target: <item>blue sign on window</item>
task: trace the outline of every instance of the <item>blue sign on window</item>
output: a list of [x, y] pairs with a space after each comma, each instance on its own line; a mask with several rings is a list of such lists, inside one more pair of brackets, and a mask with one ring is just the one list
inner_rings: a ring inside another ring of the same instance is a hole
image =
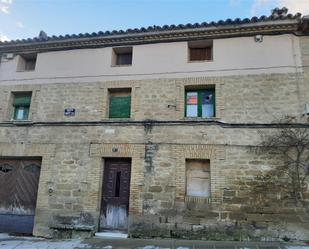
[[64, 115], [67, 116], [75, 116], [75, 108], [66, 108], [64, 111]]

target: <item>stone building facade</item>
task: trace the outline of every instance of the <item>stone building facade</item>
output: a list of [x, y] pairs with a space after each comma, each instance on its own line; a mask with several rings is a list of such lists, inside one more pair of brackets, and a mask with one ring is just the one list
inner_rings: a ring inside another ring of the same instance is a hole
[[[216, 23], [157, 27], [145, 29], [54, 37], [48, 37], [43, 31], [38, 38], [0, 43], [0, 167], [2, 180], [18, 172], [26, 179], [37, 179], [36, 193], [26, 192], [28, 182], [16, 180], [16, 189], [10, 185], [7, 191], [16, 191], [16, 199], [1, 193], [0, 230], [10, 229], [15, 232], [16, 227], [8, 228], [9, 221], [13, 221], [21, 227], [32, 228], [35, 236], [54, 237], [87, 237], [100, 230], [126, 229], [131, 237], [163, 237], [242, 240], [249, 239], [306, 239], [309, 235], [309, 215], [307, 207], [296, 207], [274, 194], [266, 206], [256, 206], [247, 183], [262, 172], [267, 171], [279, 164], [281, 159], [274, 155], [257, 155], [250, 150], [261, 142], [260, 131], [271, 133], [277, 127], [273, 122], [284, 115], [295, 118], [297, 127], [308, 128], [308, 122], [306, 106], [309, 102], [309, 45], [307, 17], [287, 14], [285, 9], [275, 9], [270, 17], [220, 21]], [[129, 115], [110, 107], [128, 99]], [[37, 195], [34, 208], [19, 196], [21, 190], [23, 195]], [[34, 159], [39, 161], [39, 176], [33, 176], [33, 163]], [[208, 90], [215, 101], [205, 102], [203, 95]], [[21, 211], [23, 202], [32, 213]], [[309, 200], [309, 193], [304, 199]]]

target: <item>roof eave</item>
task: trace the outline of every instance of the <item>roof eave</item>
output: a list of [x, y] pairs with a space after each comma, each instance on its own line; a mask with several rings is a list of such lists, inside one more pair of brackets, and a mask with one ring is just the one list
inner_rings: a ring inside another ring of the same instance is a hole
[[250, 36], [258, 34], [267, 35], [273, 35], [287, 33], [296, 33], [299, 29], [300, 20], [294, 19], [296, 20], [281, 20], [242, 24], [237, 24], [207, 27], [201, 28], [189, 28], [178, 30], [157, 31], [149, 32], [127, 34], [98, 36], [94, 37], [81, 37], [58, 39], [33, 41], [29, 42], [12, 42], [0, 44], [0, 53], [41, 52], [64, 50], [74, 49], [103, 47], [114, 46], [120, 46], [166, 42], [183, 41], [201, 39], [215, 39], [231, 37]]

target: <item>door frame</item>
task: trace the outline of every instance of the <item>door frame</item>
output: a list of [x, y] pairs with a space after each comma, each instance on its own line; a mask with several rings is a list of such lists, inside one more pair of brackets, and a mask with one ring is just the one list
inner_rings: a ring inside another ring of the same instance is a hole
[[96, 202], [95, 207], [96, 219], [96, 230], [98, 232], [99, 214], [101, 207], [101, 196], [103, 177], [104, 162], [104, 158], [131, 158], [131, 177], [130, 190], [129, 213], [129, 224], [128, 228], [129, 232], [133, 216], [138, 216], [142, 214], [143, 206], [142, 198], [140, 194], [143, 190], [144, 186], [144, 160], [145, 146], [144, 144], [112, 143], [91, 143], [90, 146], [89, 155], [92, 160], [93, 168], [93, 184], [95, 185], [96, 193]]
[[44, 217], [43, 216], [42, 211], [47, 212], [49, 211], [45, 207], [49, 205], [49, 198], [46, 197], [45, 192], [47, 182], [46, 182], [49, 176], [49, 169], [51, 162], [53, 162], [56, 151], [56, 145], [50, 143], [44, 144], [40, 143], [36, 143], [24, 144], [11, 142], [9, 143], [4, 143], [0, 144], [0, 152], [2, 158], [14, 158], [18, 157], [23, 158], [41, 158], [41, 170], [38, 188], [38, 192], [36, 204], [36, 209], [34, 219], [34, 227], [32, 233], [35, 236], [46, 236], [47, 233], [43, 226], [48, 227], [47, 221], [42, 221]]

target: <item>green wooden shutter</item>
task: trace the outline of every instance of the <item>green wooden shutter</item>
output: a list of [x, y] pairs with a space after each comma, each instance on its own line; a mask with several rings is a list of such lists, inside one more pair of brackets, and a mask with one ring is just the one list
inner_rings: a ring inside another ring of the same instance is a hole
[[14, 96], [14, 100], [13, 104], [15, 107], [20, 106], [26, 106], [24, 107], [30, 106], [31, 100], [31, 94], [23, 95], [25, 94], [21, 95], [17, 94]]
[[110, 97], [109, 116], [111, 118], [130, 118], [131, 102], [131, 96], [119, 97], [112, 96]]
[[202, 117], [202, 92], [200, 89], [198, 92], [198, 117]]

